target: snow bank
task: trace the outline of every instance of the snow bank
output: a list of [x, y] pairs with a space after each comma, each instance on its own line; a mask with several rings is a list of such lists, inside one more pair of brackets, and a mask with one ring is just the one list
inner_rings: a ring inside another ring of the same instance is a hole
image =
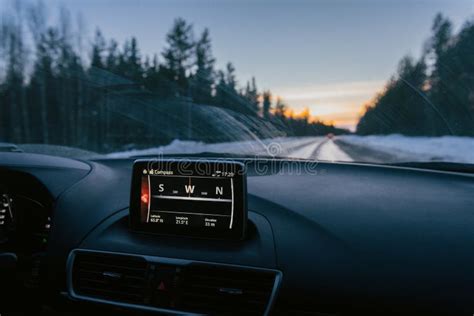
[[338, 137], [340, 139], [355, 145], [366, 146], [372, 149], [382, 151], [396, 156], [400, 156], [411, 161], [440, 161], [466, 163], [474, 163], [474, 137], [457, 137], [453, 136], [433, 137], [413, 137], [395, 134], [383, 136], [354, 136], [350, 135]]
[[[303, 147], [316, 141], [322, 141], [323, 137], [280, 137], [280, 138], [246, 141], [215, 143], [210, 144], [202, 142], [191, 141], [173, 140], [170, 144], [163, 146], [140, 150], [131, 150], [106, 154], [106, 156], [112, 158], [123, 158], [133, 156], [149, 155], [172, 154], [195, 154], [207, 152], [251, 155], [255, 155], [289, 157], [293, 151], [298, 148]], [[307, 157], [297, 157], [300, 158], [309, 158]]]
[[[132, 156], [170, 154], [197, 154], [207, 152], [265, 156], [283, 157], [335, 161], [352, 161], [351, 152], [345, 152], [333, 142], [324, 137], [281, 137], [271, 139], [218, 143], [209, 144], [201, 142], [176, 140], [167, 145], [143, 150], [131, 150], [107, 154], [111, 158], [120, 158]], [[375, 136], [361, 136], [345, 135], [336, 138], [351, 144], [376, 151], [383, 152], [393, 157], [392, 161], [402, 162], [415, 161], [442, 161], [466, 163], [474, 163], [474, 137], [454, 137], [450, 136], [438, 137], [411, 137], [399, 135]], [[367, 150], [367, 155], [371, 155], [371, 151]]]

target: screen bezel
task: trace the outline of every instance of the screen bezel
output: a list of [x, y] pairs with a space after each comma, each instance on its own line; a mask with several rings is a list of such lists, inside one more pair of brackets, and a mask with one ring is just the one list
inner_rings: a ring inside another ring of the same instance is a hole
[[[246, 176], [245, 168], [244, 164], [235, 161], [221, 160], [195, 159], [184, 158], [180, 159], [138, 160], [133, 163], [129, 213], [131, 230], [135, 232], [198, 238], [232, 240], [242, 240], [245, 235], [247, 220], [247, 199]], [[205, 227], [195, 227], [171, 225], [165, 225], [159, 226], [155, 224], [145, 223], [141, 222], [140, 204], [142, 171], [144, 168], [163, 169], [161, 170], [172, 169], [176, 171], [179, 165], [180, 171], [189, 172], [196, 175], [197, 170], [205, 170], [211, 173], [216, 170], [231, 170], [235, 171], [234, 182], [234, 222], [232, 230], [218, 231], [213, 231]]]

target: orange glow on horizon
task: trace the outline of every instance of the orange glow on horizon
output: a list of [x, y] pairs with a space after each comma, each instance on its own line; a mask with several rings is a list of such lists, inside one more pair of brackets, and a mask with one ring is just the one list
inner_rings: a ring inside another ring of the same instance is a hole
[[307, 118], [310, 123], [320, 122], [326, 125], [331, 125], [337, 127], [348, 129], [354, 131], [357, 124], [361, 116], [366, 112], [368, 108], [372, 107], [374, 103], [374, 99], [366, 102], [362, 105], [356, 110], [343, 111], [339, 111], [331, 113], [316, 115], [312, 115], [310, 108], [306, 106], [299, 110], [299, 111], [287, 105], [284, 115], [287, 118], [298, 119], [302, 119]]
[[280, 98], [288, 106], [284, 116], [291, 118], [300, 118], [307, 117], [310, 122], [320, 121], [326, 124], [332, 124], [337, 127], [347, 128], [353, 131], [356, 127], [357, 123], [362, 115], [366, 112], [367, 108], [372, 107], [377, 99], [386, 87], [386, 80], [373, 80], [371, 81], [364, 81], [342, 82], [323, 84], [302, 85], [291, 87], [282, 87], [279, 89], [275, 89], [274, 100]]
[[320, 122], [326, 125], [331, 125], [337, 127], [348, 129], [354, 131], [360, 117], [366, 112], [367, 108], [373, 105], [372, 100], [360, 106], [361, 107], [356, 111], [347, 111], [330, 113], [326, 114], [316, 115], [312, 115], [310, 107], [305, 107], [298, 111], [295, 109], [288, 106], [283, 115], [287, 118], [298, 119], [302, 119], [307, 118], [310, 123]]
[[310, 107], [305, 107], [300, 111], [296, 112], [293, 108], [289, 107], [288, 107], [284, 113], [285, 117], [290, 118], [298, 119], [305, 118], [305, 117], [310, 119], [310, 121], [313, 117], [311, 116], [311, 112], [309, 108]]
[[309, 107], [304, 107], [301, 111], [297, 111], [289, 107], [285, 112], [285, 117], [289, 118], [298, 119], [302, 119], [307, 118], [310, 123], [320, 122], [327, 125], [340, 126], [346, 128], [353, 125], [355, 126], [357, 122], [357, 118], [354, 119], [354, 114], [351, 112], [337, 113], [321, 115], [312, 115]]

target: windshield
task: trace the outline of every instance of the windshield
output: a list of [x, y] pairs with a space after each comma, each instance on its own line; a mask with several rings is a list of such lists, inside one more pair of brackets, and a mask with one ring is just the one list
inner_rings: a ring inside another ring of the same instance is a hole
[[102, 157], [117, 158], [164, 154], [223, 154], [227, 156], [278, 157], [317, 160], [387, 163], [408, 162], [443, 162], [474, 163], [474, 26], [472, 1], [451, 0], [389, 1], [364, 0], [356, 1], [146, 1], [126, 0], [66, 1], [30, 1], [0, 0], [0, 151], [21, 151], [82, 158]]

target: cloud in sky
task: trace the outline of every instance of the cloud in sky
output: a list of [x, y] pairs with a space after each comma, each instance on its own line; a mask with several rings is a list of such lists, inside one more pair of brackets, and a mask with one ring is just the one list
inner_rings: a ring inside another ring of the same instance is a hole
[[382, 90], [386, 82], [383, 80], [375, 80], [371, 81], [363, 81], [345, 82], [325, 84], [306, 85], [295, 87], [283, 87], [274, 89], [276, 95], [280, 96], [291, 107], [297, 112], [302, 110], [306, 107], [310, 109], [312, 115], [327, 122], [331, 121], [337, 126], [354, 129], [364, 105], [374, 97], [376, 93]]

